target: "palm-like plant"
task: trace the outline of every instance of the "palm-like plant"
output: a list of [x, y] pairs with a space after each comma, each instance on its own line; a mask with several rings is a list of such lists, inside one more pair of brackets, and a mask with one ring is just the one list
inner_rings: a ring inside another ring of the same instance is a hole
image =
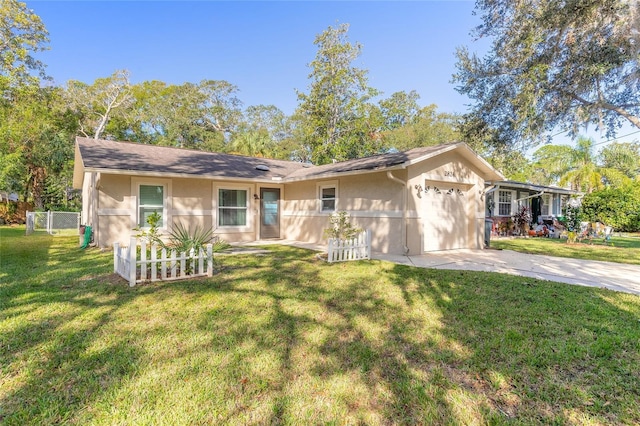
[[579, 137], [575, 148], [564, 145], [555, 146], [551, 145], [544, 146], [534, 153], [534, 157], [537, 167], [545, 171], [546, 181], [539, 183], [546, 184], [557, 183], [561, 186], [567, 186], [574, 190], [590, 193], [608, 186], [619, 186], [629, 181], [628, 177], [621, 171], [614, 168], [599, 165], [593, 153], [594, 142], [591, 138]]

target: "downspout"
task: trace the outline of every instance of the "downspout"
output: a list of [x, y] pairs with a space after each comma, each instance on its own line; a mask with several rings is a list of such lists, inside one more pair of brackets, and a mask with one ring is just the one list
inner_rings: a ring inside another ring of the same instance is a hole
[[387, 171], [387, 177], [391, 180], [403, 186], [403, 192], [402, 190], [403, 198], [402, 202], [403, 208], [402, 207], [403, 219], [401, 232], [401, 236], [403, 243], [403, 250], [405, 256], [410, 252], [407, 243], [407, 226], [408, 228], [407, 219], [407, 187], [406, 189], [407, 182], [400, 179], [394, 176], [391, 171]]
[[90, 215], [91, 219], [89, 224], [92, 228], [93, 235], [95, 244], [99, 241], [98, 236], [99, 232], [98, 219], [98, 198], [100, 175], [96, 172], [91, 172], [91, 191], [92, 195], [91, 200], [91, 211]]

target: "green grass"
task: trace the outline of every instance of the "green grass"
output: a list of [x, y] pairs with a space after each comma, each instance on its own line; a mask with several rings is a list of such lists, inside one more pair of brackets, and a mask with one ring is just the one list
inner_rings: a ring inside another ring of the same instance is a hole
[[240, 424], [579, 424], [640, 424], [640, 297], [599, 289], [560, 284], [501, 274], [420, 269], [380, 261], [326, 264], [306, 250], [275, 246], [266, 255], [240, 255], [219, 257], [219, 272], [213, 278], [133, 287], [112, 275], [112, 253], [77, 249], [77, 239], [42, 235], [24, 236], [24, 230], [0, 227], [0, 423], [8, 425], [77, 424], [85, 425], [120, 424]]
[[512, 250], [520, 252], [581, 259], [614, 262], [640, 265], [640, 237], [614, 237], [606, 244], [602, 239], [598, 240], [578, 242], [569, 244], [566, 239], [540, 238], [528, 238], [496, 239], [491, 241], [491, 247]]

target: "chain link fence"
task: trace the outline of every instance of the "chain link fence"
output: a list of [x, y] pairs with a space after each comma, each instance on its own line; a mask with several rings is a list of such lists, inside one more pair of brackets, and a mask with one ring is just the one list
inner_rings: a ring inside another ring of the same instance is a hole
[[49, 211], [47, 212], [27, 212], [26, 217], [26, 234], [29, 235], [34, 232], [44, 231], [52, 235], [65, 235], [70, 236], [79, 235], [79, 230], [81, 222], [81, 218], [80, 213], [74, 212], [55, 212]]

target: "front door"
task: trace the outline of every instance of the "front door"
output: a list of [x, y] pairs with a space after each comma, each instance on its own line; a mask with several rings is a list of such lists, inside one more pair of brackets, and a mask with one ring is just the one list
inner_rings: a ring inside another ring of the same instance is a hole
[[268, 188], [260, 188], [260, 195], [261, 205], [260, 216], [261, 220], [260, 225], [260, 239], [276, 238], [280, 238], [280, 218], [279, 211], [280, 189]]

